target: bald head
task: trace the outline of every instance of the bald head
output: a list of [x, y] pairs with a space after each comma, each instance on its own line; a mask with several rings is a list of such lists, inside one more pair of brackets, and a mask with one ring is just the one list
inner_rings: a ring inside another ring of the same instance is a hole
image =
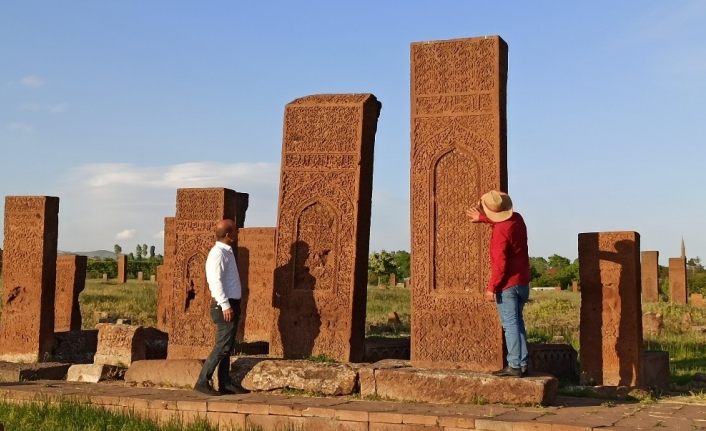
[[217, 240], [220, 241], [224, 240], [229, 233], [231, 238], [231, 239], [235, 239], [236, 233], [236, 225], [234, 221], [230, 219], [224, 219], [219, 222], [216, 226], [215, 232]]

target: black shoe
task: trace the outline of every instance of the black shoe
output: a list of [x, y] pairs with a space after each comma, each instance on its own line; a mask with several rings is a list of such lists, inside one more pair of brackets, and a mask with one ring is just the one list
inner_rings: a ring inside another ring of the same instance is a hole
[[522, 366], [521, 369], [521, 373], [522, 377], [524, 377], [528, 376], [528, 367], [526, 366]]
[[193, 390], [209, 396], [219, 396], [220, 394], [219, 392], [215, 390], [208, 384], [198, 384], [198, 383], [194, 386]]
[[494, 376], [503, 377], [515, 377], [519, 378], [523, 376], [523, 373], [521, 368], [515, 368], [508, 366], [492, 373]]
[[233, 394], [242, 393], [243, 391], [239, 389], [239, 388], [232, 384], [226, 384], [226, 385], [219, 388], [219, 391], [221, 395], [226, 395]]

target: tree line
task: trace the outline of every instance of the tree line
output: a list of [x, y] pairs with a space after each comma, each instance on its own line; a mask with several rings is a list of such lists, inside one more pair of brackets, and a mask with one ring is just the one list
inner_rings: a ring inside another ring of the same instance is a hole
[[[149, 279], [152, 275], [156, 275], [157, 267], [163, 263], [163, 256], [155, 253], [156, 247], [153, 245], [149, 247], [145, 244], [137, 244], [135, 253], [131, 252], [127, 254], [127, 274], [128, 278], [137, 278], [138, 272], [143, 272], [144, 279]], [[122, 247], [115, 243], [114, 250], [116, 258], [107, 257], [103, 258], [89, 258], [87, 261], [87, 278], [102, 278], [104, 273], [108, 274], [108, 278], [117, 278], [117, 256], [122, 253]]]

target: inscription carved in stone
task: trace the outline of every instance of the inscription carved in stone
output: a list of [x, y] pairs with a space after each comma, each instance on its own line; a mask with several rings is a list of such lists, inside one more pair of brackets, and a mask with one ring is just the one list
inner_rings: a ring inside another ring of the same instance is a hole
[[269, 341], [272, 324], [273, 313], [272, 306], [273, 284], [273, 275], [275, 267], [275, 257], [274, 259], [276, 229], [272, 227], [253, 227], [239, 229], [238, 234], [237, 260], [243, 295], [241, 303], [241, 318], [238, 333], [238, 339], [246, 342]]
[[323, 354], [340, 361], [360, 361], [364, 354], [365, 309], [374, 139], [381, 105], [372, 94], [310, 95], [286, 105], [275, 261], [273, 327], [270, 346], [270, 354], [288, 357], [300, 357]]
[[412, 270], [412, 307], [411, 360], [417, 366], [462, 368], [478, 371], [489, 371], [503, 367], [502, 331], [494, 304], [484, 302], [484, 291], [489, 275], [488, 245], [490, 230], [488, 226], [470, 223], [465, 211], [477, 202], [481, 195], [491, 189], [506, 190], [507, 180], [506, 155], [506, 115], [507, 45], [500, 37], [490, 37], [413, 43], [411, 47], [412, 139], [411, 160]]
[[57, 256], [56, 271], [55, 314], [54, 332], [59, 332], [80, 330], [82, 322], [79, 303], [79, 295], [85, 287], [87, 260], [86, 256], [69, 255]]
[[581, 378], [584, 383], [595, 385], [620, 386], [640, 386], [640, 362], [642, 347], [642, 324], [640, 270], [640, 235], [636, 232], [600, 232], [598, 233], [580, 233], [578, 239], [579, 265], [581, 288], [580, 339], [581, 353]]
[[4, 223], [3, 282], [3, 294], [2, 315], [0, 321], [0, 361], [19, 362], [37, 362], [49, 359], [53, 342], [56, 271], [59, 198], [44, 196], [6, 196], [5, 201]]

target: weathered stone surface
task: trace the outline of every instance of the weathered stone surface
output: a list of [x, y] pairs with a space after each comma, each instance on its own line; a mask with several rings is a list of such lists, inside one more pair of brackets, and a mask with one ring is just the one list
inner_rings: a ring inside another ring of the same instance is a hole
[[669, 357], [669, 353], [665, 351], [644, 351], [641, 360], [641, 370], [642, 376], [641, 381], [643, 386], [648, 387], [657, 387], [665, 389], [669, 387], [670, 383]]
[[578, 237], [579, 265], [582, 290], [581, 295], [580, 337], [581, 355], [581, 381], [588, 384], [611, 386], [640, 386], [640, 359], [642, 347], [642, 336], [640, 268], [639, 252], [640, 248], [640, 235], [636, 232], [601, 232], [599, 233], [581, 233]]
[[659, 335], [664, 327], [663, 322], [663, 316], [659, 313], [647, 312], [642, 315], [642, 321], [643, 333], [655, 336]]
[[488, 248], [490, 233], [488, 226], [471, 223], [464, 211], [476, 204], [481, 195], [491, 189], [507, 190], [506, 141], [506, 113], [507, 45], [499, 36], [477, 38], [413, 43], [411, 47], [411, 94], [412, 138], [411, 159], [412, 305], [412, 360], [415, 366], [471, 369], [477, 371], [489, 371], [501, 368], [503, 364], [502, 331], [495, 305], [484, 300], [484, 290], [489, 277]]
[[[238, 200], [235, 190], [223, 188], [189, 188], [177, 190], [177, 199], [175, 223], [176, 241], [174, 259], [168, 266], [170, 270], [171, 297], [169, 301], [172, 312], [167, 318], [169, 325], [168, 359], [193, 358], [205, 358], [213, 347], [214, 327], [209, 314], [211, 299], [205, 275], [205, 263], [209, 252], [215, 242], [214, 229], [217, 223], [224, 219], [236, 220]], [[237, 251], [237, 242], [232, 248]]]
[[98, 330], [85, 330], [62, 332], [56, 332], [54, 349], [52, 355], [55, 360], [62, 362], [87, 364], [92, 363], [97, 348]]
[[98, 340], [97, 349], [94, 359], [94, 364], [104, 364], [127, 367], [134, 361], [146, 359], [146, 345], [143, 327], [119, 324], [110, 324], [106, 323], [96, 325], [98, 332]]
[[[193, 388], [203, 365], [203, 361], [196, 359], [177, 359], [173, 360], [143, 360], [133, 362], [125, 374], [124, 379], [127, 383], [135, 383], [145, 386], [154, 386], [184, 388]], [[214, 374], [214, 378], [218, 377]]]
[[119, 379], [122, 375], [124, 370], [118, 367], [104, 364], [76, 364], [69, 367], [66, 379], [67, 381], [78, 382], [83, 382], [98, 383], [99, 381]]
[[287, 388], [300, 390], [328, 395], [347, 395], [352, 393], [356, 387], [357, 377], [357, 372], [351, 365], [338, 363], [320, 363], [303, 360], [266, 360], [257, 363], [241, 382], [243, 388], [252, 391], [268, 391]]
[[158, 294], [157, 328], [164, 331], [169, 332], [171, 321], [170, 319], [175, 310], [175, 306], [172, 304], [174, 286], [172, 278], [173, 274], [173, 264], [176, 254], [176, 230], [175, 217], [164, 217], [164, 255], [163, 264], [157, 267]]
[[87, 256], [65, 255], [57, 257], [56, 269], [57, 267], [55, 299], [55, 311], [54, 332], [73, 331], [77, 331], [81, 329], [82, 320], [80, 312], [79, 295], [85, 287]]
[[0, 362], [0, 382], [18, 382], [32, 380], [63, 380], [66, 376], [70, 364], [66, 363], [48, 362], [43, 363], [27, 364], [4, 362]]
[[156, 274], [152, 274], [151, 276], [150, 274], [150, 282], [156, 282]]
[[361, 376], [360, 383], [362, 397], [376, 396], [391, 400], [436, 403], [476, 403], [480, 402], [514, 404], [538, 404], [549, 405], [554, 401], [558, 387], [558, 379], [547, 375], [519, 378], [497, 377], [491, 375], [464, 370], [423, 369], [407, 367], [389, 366], [378, 368], [378, 363], [360, 369]]
[[641, 273], [642, 295], [642, 301], [646, 303], [657, 302], [659, 301], [659, 291], [658, 286], [659, 282], [658, 251], [641, 251]]
[[696, 293], [692, 293], [689, 297], [689, 303], [693, 306], [698, 308], [702, 308], [706, 307], [706, 301], [704, 300], [704, 296], [701, 294]]
[[103, 273], [102, 277], [102, 281], [105, 283], [108, 282], [108, 275], [107, 273]]
[[686, 258], [682, 257], [677, 258], [669, 258], [669, 278], [670, 300], [672, 303], [679, 304], [687, 304], [688, 293], [686, 273]]
[[241, 315], [238, 333], [238, 339], [246, 342], [269, 341], [273, 320], [272, 296], [273, 292], [273, 276], [275, 268], [275, 237], [276, 229], [272, 227], [253, 227], [238, 229], [237, 263], [242, 287]]
[[543, 343], [532, 343], [528, 345], [529, 355], [529, 368], [531, 373], [547, 373], [562, 379], [571, 380], [577, 379], [578, 374], [577, 352], [571, 345], [567, 344]]
[[410, 339], [407, 337], [392, 338], [380, 337], [366, 337], [365, 342], [365, 362], [377, 362], [386, 359], [398, 359], [409, 360], [410, 356]]
[[367, 268], [372, 186], [373, 151], [376, 128], [381, 105], [372, 94], [309, 95], [286, 105], [275, 258], [276, 264], [274, 280], [274, 324], [270, 346], [270, 354], [291, 358], [323, 354], [340, 361], [361, 361], [364, 353], [365, 310], [367, 287]]
[[576, 293], [577, 291], [578, 293], [579, 289], [578, 281], [574, 280], [573, 282], [572, 280], [572, 287], [571, 285], [572, 292]]
[[117, 263], [118, 267], [117, 272], [117, 283], [122, 284], [127, 282], [127, 255], [117, 255]]
[[137, 276], [137, 281], [143, 281], [144, 277], [144, 273], [142, 271], [138, 271]]
[[21, 362], [36, 362], [49, 360], [53, 345], [57, 246], [59, 198], [44, 196], [6, 196], [5, 201], [4, 223], [3, 282], [2, 314], [0, 320], [0, 361]]

